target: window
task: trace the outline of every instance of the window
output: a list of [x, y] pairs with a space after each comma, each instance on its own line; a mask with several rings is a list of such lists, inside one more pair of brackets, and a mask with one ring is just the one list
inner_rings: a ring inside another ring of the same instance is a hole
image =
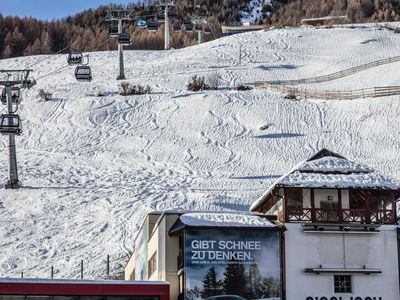
[[286, 189], [285, 190], [285, 194], [286, 202], [288, 207], [299, 208], [303, 208], [303, 190], [300, 188], [288, 188]]
[[350, 275], [334, 275], [334, 292], [337, 293], [352, 293], [352, 276]]
[[149, 278], [151, 277], [156, 270], [157, 268], [157, 250], [151, 257], [149, 261], [148, 262], [148, 273]]

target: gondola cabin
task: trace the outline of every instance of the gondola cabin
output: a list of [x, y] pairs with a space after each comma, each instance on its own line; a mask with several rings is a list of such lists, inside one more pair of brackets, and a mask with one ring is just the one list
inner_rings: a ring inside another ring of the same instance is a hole
[[172, 20], [176, 20], [177, 19], [177, 15], [175, 11], [171, 11], [171, 9], [168, 13], [168, 18]]
[[120, 33], [118, 36], [118, 43], [121, 45], [130, 45], [132, 44], [130, 35], [128, 34], [130, 33]]
[[165, 23], [165, 15], [164, 13], [160, 13], [156, 15], [157, 22], [160, 23]]
[[112, 25], [109, 27], [108, 36], [111, 37], [118, 37], [119, 32], [118, 27], [117, 25]]
[[147, 28], [149, 32], [157, 32], [158, 30], [158, 23], [155, 21], [149, 21], [147, 25]]
[[82, 53], [69, 53], [68, 56], [67, 61], [69, 65], [81, 64], [82, 62], [83, 57]]
[[21, 122], [19, 115], [13, 114], [5, 114], [0, 116], [0, 132], [2, 135], [6, 135], [13, 134], [20, 135], [22, 131]]
[[91, 81], [92, 79], [92, 75], [91, 68], [88, 66], [77, 66], [75, 70], [75, 76], [77, 81]]
[[145, 28], [147, 27], [147, 23], [146, 19], [142, 18], [140, 18], [137, 22], [137, 23], [136, 25], [140, 28]]
[[197, 32], [201, 32], [202, 30], [202, 25], [198, 23], [196, 23], [195, 26], [195, 31]]
[[192, 31], [193, 29], [193, 25], [191, 21], [188, 20], [184, 22], [184, 26], [186, 31]]
[[180, 32], [181, 30], [181, 23], [177, 22], [175, 22], [174, 25], [174, 32]]
[[[15, 104], [20, 104], [22, 97], [21, 93], [20, 88], [16, 87], [12, 87], [12, 103]], [[7, 92], [5, 87], [2, 91], [1, 97], [1, 101], [3, 105], [7, 105]]]

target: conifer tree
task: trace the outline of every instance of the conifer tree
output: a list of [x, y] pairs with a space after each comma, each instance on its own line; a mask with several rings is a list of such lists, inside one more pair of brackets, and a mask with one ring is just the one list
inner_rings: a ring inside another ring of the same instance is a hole
[[203, 288], [201, 292], [201, 296], [204, 298], [221, 294], [222, 288], [222, 281], [217, 279], [217, 274], [214, 267], [211, 267], [208, 271], [202, 282], [203, 282]]
[[245, 297], [247, 290], [247, 280], [244, 266], [236, 261], [229, 261], [229, 263], [225, 270], [224, 274], [223, 287], [226, 294], [230, 294], [237, 295]]
[[252, 299], [258, 299], [263, 298], [263, 293], [260, 282], [261, 283], [263, 278], [261, 274], [260, 273], [257, 263], [254, 261], [249, 267], [249, 269], [247, 273], [247, 280], [248, 286], [247, 297], [245, 298]]

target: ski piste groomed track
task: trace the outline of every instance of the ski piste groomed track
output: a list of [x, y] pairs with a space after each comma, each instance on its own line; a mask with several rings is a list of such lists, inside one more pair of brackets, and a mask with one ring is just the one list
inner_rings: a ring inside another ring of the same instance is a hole
[[[240, 84], [249, 85], [262, 80], [270, 82], [279, 79], [308, 78], [399, 55], [400, 34], [362, 24], [353, 29], [285, 28], [241, 34], [186, 48], [167, 51], [126, 51], [124, 55], [127, 81], [134, 84], [150, 85], [152, 94], [125, 97], [118, 94], [118, 59], [116, 51], [90, 53], [93, 82], [76, 83], [73, 67], [65, 67], [67, 55], [37, 56], [0, 60], [0, 69], [17, 69], [33, 65], [37, 85], [23, 92], [23, 99], [18, 112], [22, 121], [23, 134], [16, 138], [19, 176], [23, 187], [17, 191], [0, 189], [0, 277], [20, 277], [22, 270], [25, 277], [49, 278], [52, 265], [55, 278], [80, 278], [80, 261], [84, 260], [84, 278], [101, 278], [106, 275], [106, 258], [110, 255], [111, 274], [120, 273], [134, 247], [134, 239], [146, 213], [173, 209], [224, 211], [231, 210], [248, 211], [250, 205], [263, 194], [274, 180], [322, 148], [327, 148], [357, 162], [364, 163], [387, 176], [400, 179], [399, 132], [400, 101], [398, 96], [349, 101], [289, 101], [281, 94], [262, 89], [238, 92], [235, 88]], [[322, 89], [360, 89], [371, 86], [400, 85], [398, 62], [366, 70], [345, 78], [313, 85]], [[219, 90], [192, 92], [187, 90], [186, 85], [193, 75], [208, 76], [216, 73], [222, 78]], [[7, 145], [0, 143], [0, 165], [4, 180], [7, 173]], [[42, 101], [37, 96], [40, 89], [53, 94], [53, 101]], [[242, 48], [241, 66], [237, 64], [239, 44]], [[270, 124], [268, 130], [259, 130], [264, 124]]]

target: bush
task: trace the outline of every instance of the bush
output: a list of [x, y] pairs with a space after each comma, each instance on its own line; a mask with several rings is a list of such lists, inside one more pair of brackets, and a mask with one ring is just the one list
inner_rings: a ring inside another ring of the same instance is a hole
[[297, 89], [293, 88], [289, 88], [291, 89], [288, 89], [286, 95], [284, 97], [285, 99], [296, 100], [297, 100], [297, 93], [298, 93]]
[[48, 92], [46, 92], [42, 89], [40, 89], [38, 93], [38, 96], [41, 100], [45, 101], [49, 101], [53, 99], [52, 94]]
[[216, 72], [217, 73], [213, 73], [209, 75], [208, 76], [206, 82], [206, 88], [208, 89], [217, 90], [221, 83], [221, 76]]
[[239, 84], [241, 85], [238, 85], [236, 89], [239, 91], [244, 91], [253, 89], [249, 86], [245, 86], [247, 85]]
[[199, 77], [196, 75], [194, 75], [191, 79], [191, 80], [187, 85], [187, 89], [190, 91], [195, 91], [204, 90], [205, 88], [205, 82], [204, 77]]
[[126, 82], [124, 82], [119, 85], [119, 91], [120, 95], [124, 96], [133, 95], [140, 95], [147, 94], [151, 93], [151, 87], [148, 85], [144, 86], [139, 84], [133, 84]]

